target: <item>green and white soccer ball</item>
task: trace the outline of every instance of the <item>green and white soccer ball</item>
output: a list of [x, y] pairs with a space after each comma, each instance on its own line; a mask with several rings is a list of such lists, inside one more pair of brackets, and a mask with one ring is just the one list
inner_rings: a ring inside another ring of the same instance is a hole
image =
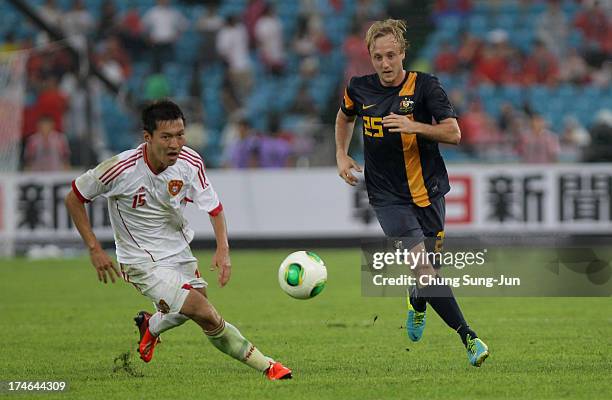
[[279, 283], [282, 290], [292, 297], [299, 299], [308, 299], [317, 296], [325, 287], [327, 279], [327, 270], [321, 258], [313, 252], [307, 251], [297, 251], [287, 256], [280, 266], [278, 274]]

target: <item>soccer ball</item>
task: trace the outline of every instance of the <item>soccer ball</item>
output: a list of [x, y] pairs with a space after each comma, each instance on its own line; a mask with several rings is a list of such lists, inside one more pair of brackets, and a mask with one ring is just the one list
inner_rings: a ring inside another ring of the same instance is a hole
[[292, 297], [299, 299], [308, 299], [317, 296], [324, 289], [327, 278], [327, 270], [321, 258], [313, 252], [307, 251], [297, 251], [287, 256], [280, 266], [278, 274], [279, 283], [282, 290]]

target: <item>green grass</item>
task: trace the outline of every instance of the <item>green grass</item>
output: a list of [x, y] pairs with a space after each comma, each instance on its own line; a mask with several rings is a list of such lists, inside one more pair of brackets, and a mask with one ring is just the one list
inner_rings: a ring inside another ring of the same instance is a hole
[[[233, 276], [227, 288], [219, 289], [212, 273], [207, 271], [210, 253], [198, 253], [204, 275], [210, 283], [209, 295], [220, 312], [263, 351], [290, 366], [295, 373], [292, 381], [268, 382], [260, 374], [216, 351], [193, 322], [165, 333], [151, 364], [143, 364], [135, 354], [137, 332], [131, 317], [140, 309], [152, 309], [152, 304], [129, 284], [100, 285], [87, 259], [27, 261], [22, 259], [0, 261], [0, 340], [0, 380], [68, 380], [70, 391], [43, 398], [126, 399], [208, 398], [212, 399], [281, 398], [301, 399], [340, 398], [372, 399], [376, 398], [451, 399], [529, 398], [548, 399], [570, 398], [605, 399], [612, 393], [612, 302], [607, 298], [463, 298], [459, 300], [470, 324], [490, 346], [491, 356], [480, 370], [469, 366], [461, 341], [435, 314], [430, 312], [423, 341], [415, 344], [408, 341], [404, 328], [404, 301], [399, 298], [365, 298], [360, 295], [359, 251], [355, 250], [318, 250], [328, 266], [329, 284], [319, 297], [306, 301], [292, 300], [277, 287], [277, 266], [288, 251], [233, 251]], [[114, 370], [114, 359], [129, 351], [131, 368]]]

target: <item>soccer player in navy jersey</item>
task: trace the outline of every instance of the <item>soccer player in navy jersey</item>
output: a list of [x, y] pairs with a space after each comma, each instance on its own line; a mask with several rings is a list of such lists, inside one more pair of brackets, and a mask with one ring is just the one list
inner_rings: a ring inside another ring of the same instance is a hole
[[[354, 185], [358, 182], [351, 170], [361, 171], [360, 166], [347, 154], [356, 116], [363, 119], [365, 178], [369, 201], [386, 236], [405, 239], [401, 243], [417, 252], [431, 246], [440, 250], [444, 236], [445, 195], [450, 189], [446, 168], [437, 143], [459, 144], [461, 136], [454, 109], [436, 77], [426, 73], [404, 70], [403, 65], [407, 43], [404, 37], [406, 26], [403, 21], [389, 19], [375, 22], [368, 30], [365, 40], [376, 73], [351, 79], [345, 91], [341, 107], [337, 115], [335, 127], [337, 165], [339, 175], [347, 184]], [[412, 341], [419, 341], [424, 331], [427, 302], [450, 327], [458, 333], [466, 349], [470, 364], [480, 366], [489, 354], [487, 346], [467, 324], [449, 286], [440, 284], [421, 284], [437, 279], [438, 273], [432, 264], [427, 260], [414, 268], [418, 283], [408, 295], [407, 334]]]

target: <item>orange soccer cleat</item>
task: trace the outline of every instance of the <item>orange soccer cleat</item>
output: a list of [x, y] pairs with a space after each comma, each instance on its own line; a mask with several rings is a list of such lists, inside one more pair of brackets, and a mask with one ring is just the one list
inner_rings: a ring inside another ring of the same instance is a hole
[[153, 315], [145, 311], [140, 311], [134, 319], [136, 325], [139, 329], [140, 333], [140, 340], [138, 350], [141, 359], [146, 362], [150, 362], [153, 356], [154, 349], [156, 344], [160, 342], [159, 337], [153, 336], [149, 329], [149, 320], [151, 317]]
[[270, 362], [270, 366], [265, 372], [266, 377], [270, 380], [291, 379], [292, 377], [292, 371], [288, 368], [284, 366], [279, 362]]

